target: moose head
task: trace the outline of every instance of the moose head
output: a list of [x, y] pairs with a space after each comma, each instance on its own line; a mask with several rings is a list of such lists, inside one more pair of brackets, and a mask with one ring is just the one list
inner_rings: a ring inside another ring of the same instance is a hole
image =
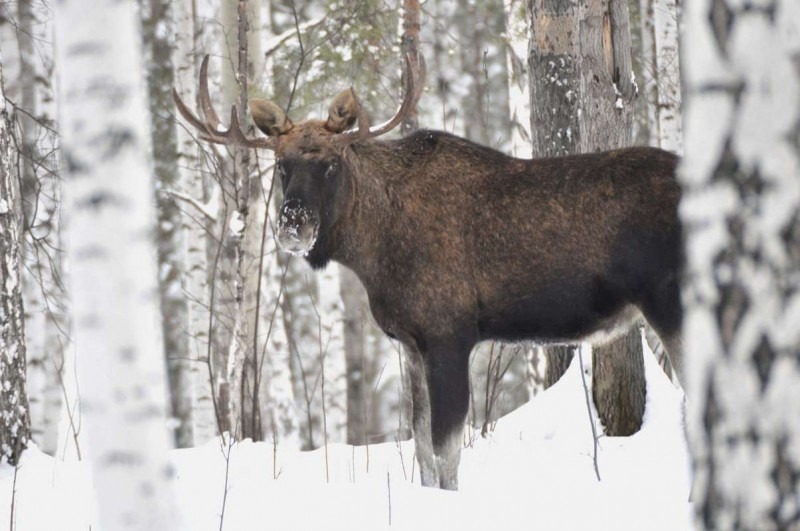
[[343, 154], [349, 145], [380, 136], [396, 128], [416, 105], [424, 86], [425, 64], [422, 57], [406, 55], [405, 60], [407, 73], [403, 100], [396, 114], [383, 124], [371, 127], [366, 113], [352, 87], [344, 90], [331, 101], [326, 120], [308, 120], [294, 124], [277, 104], [267, 100], [254, 98], [249, 100], [249, 108], [254, 123], [267, 137], [249, 137], [241, 130], [235, 105], [231, 111], [230, 127], [226, 130], [220, 129], [220, 121], [211, 103], [208, 87], [208, 55], [202, 62], [200, 74], [200, 104], [205, 120], [201, 120], [189, 109], [174, 91], [173, 95], [182, 116], [199, 130], [201, 139], [218, 144], [236, 144], [249, 147], [274, 150], [276, 157], [275, 171], [281, 182], [284, 198], [278, 221], [278, 242], [283, 250], [306, 257], [313, 267], [320, 268], [327, 263], [329, 255], [326, 251], [327, 235], [345, 210], [345, 204], [350, 194], [346, 165], [342, 163]]

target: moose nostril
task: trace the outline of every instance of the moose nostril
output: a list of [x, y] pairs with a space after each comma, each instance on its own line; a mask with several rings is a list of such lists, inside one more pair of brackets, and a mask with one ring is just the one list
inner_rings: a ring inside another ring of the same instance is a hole
[[281, 209], [279, 220], [278, 242], [282, 249], [291, 253], [303, 255], [309, 252], [316, 242], [318, 229], [318, 223], [317, 218], [313, 211], [306, 207], [302, 201], [294, 199], [284, 203]]
[[291, 200], [284, 203], [281, 209], [280, 218], [280, 224], [284, 226], [301, 226], [314, 222], [314, 216], [311, 210], [306, 207], [300, 200]]

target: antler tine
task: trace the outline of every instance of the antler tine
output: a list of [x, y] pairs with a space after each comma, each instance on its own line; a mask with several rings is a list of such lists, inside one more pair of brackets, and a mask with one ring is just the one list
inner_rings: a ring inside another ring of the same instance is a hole
[[397, 127], [416, 103], [422, 93], [424, 87], [425, 71], [424, 60], [420, 54], [418, 58], [422, 61], [416, 61], [418, 68], [412, 70], [412, 62], [410, 54], [404, 56], [407, 72], [404, 98], [399, 109], [391, 119], [374, 128], [368, 128], [363, 125], [367, 123], [365, 111], [358, 105], [358, 118], [359, 126], [357, 130], [341, 133], [337, 140], [345, 145], [357, 141], [364, 140], [382, 135]]
[[370, 129], [369, 117], [366, 111], [361, 104], [360, 100], [355, 92], [356, 91], [351, 91], [355, 100], [356, 110], [357, 116], [358, 132], [359, 136], [364, 137], [368, 137]]
[[173, 98], [180, 113], [189, 123], [197, 129], [203, 132], [207, 131], [207, 124], [202, 121], [188, 108], [179, 95], [176, 89], [173, 87]]
[[200, 103], [202, 111], [210, 127], [210, 132], [217, 133], [220, 123], [218, 116], [212, 105], [208, 85], [208, 71], [209, 55], [205, 55], [200, 68]]
[[277, 144], [276, 140], [272, 138], [248, 138], [242, 130], [238, 117], [236, 106], [232, 105], [230, 126], [228, 130], [220, 130], [220, 121], [217, 114], [212, 105], [208, 85], [208, 68], [209, 56], [205, 55], [200, 70], [200, 89], [199, 96], [202, 113], [206, 120], [202, 120], [195, 115], [182, 100], [175, 89], [173, 89], [173, 97], [181, 115], [200, 132], [199, 136], [202, 140], [221, 145], [234, 144], [255, 148], [275, 149]]
[[231, 110], [230, 126], [226, 136], [238, 144], [249, 145], [250, 138], [249, 140], [241, 129], [238, 118], [238, 113], [236, 105], [232, 105]]

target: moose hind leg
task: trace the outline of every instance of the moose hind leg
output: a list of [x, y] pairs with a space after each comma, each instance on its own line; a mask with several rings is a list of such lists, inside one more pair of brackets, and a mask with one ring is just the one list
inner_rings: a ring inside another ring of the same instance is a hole
[[427, 363], [428, 375], [428, 384], [430, 400], [433, 450], [439, 479], [439, 486], [443, 489], [458, 490], [458, 472], [464, 424], [468, 412], [469, 398], [469, 383], [468, 370], [469, 348], [465, 351], [431, 352]]
[[658, 335], [666, 350], [668, 357], [681, 385], [686, 386], [683, 364], [682, 324], [683, 312], [680, 297], [680, 290], [677, 279], [671, 279], [647, 298], [641, 308], [645, 318]]
[[431, 428], [431, 411], [425, 365], [419, 352], [407, 347], [406, 354], [412, 395], [413, 435], [415, 446], [416, 459], [419, 465], [422, 486], [439, 487], [439, 480], [435, 464]]

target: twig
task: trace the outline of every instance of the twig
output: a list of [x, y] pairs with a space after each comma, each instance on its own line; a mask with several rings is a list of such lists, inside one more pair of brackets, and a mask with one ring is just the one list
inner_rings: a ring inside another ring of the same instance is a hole
[[[279, 307], [284, 285], [285, 271], [281, 281], [280, 287], [270, 320], [266, 336], [264, 340], [264, 347], [260, 360], [258, 358], [258, 337], [260, 318], [261, 305], [262, 285], [267, 230], [269, 226], [269, 216], [270, 204], [273, 192], [275, 179], [274, 172], [275, 166], [273, 163], [273, 177], [271, 181], [268, 193], [264, 199], [265, 203], [265, 209], [262, 230], [258, 267], [258, 277], [256, 293], [256, 304], [254, 322], [253, 344], [254, 360], [255, 364], [254, 371], [253, 394], [257, 397], [260, 391], [262, 370], [266, 356], [267, 347], [272, 330], [274, 321]], [[256, 165], [259, 169], [258, 174], [260, 178], [261, 175], [260, 166], [258, 157], [256, 157]]]
[[19, 458], [14, 466], [14, 472], [12, 486], [12, 491], [10, 513], [9, 531], [13, 531], [16, 527], [15, 522], [15, 509], [16, 485], [19, 468]]
[[602, 480], [599, 473], [597, 454], [598, 444], [598, 438], [594, 420], [592, 416], [588, 387], [586, 381], [583, 368], [582, 347], [577, 347], [580, 365], [580, 372], [584, 390], [587, 409], [588, 414], [593, 437], [593, 463], [598, 482]]
[[306, 55], [302, 38], [297, 10], [294, 0], [292, 0], [291, 5], [300, 52], [300, 59], [297, 66], [289, 99], [286, 108], [287, 113], [291, 108], [298, 84], [299, 76], [305, 61]]
[[[208, 370], [209, 380], [209, 384], [211, 391], [212, 404], [214, 408], [218, 431], [224, 434], [225, 428], [229, 428], [229, 415], [225, 415], [224, 419], [218, 399], [215, 378], [213, 360], [213, 343], [215, 339], [215, 329], [214, 325], [215, 321], [214, 311], [216, 300], [216, 294], [217, 282], [212, 281], [209, 296], [209, 305], [207, 335], [208, 341], [206, 361]], [[222, 252], [223, 242], [221, 234], [216, 250], [210, 278], [215, 280], [217, 275]], [[227, 216], [227, 206], [224, 213], [225, 219]], [[229, 407], [225, 406], [225, 411], [229, 411]], [[224, 234], [224, 227], [221, 232]]]
[[395, 437], [395, 441], [397, 446], [400, 459], [401, 466], [404, 476], [404, 480], [408, 480], [407, 474], [406, 474], [404, 458], [403, 453], [402, 446], [398, 437], [396, 435]]
[[278, 450], [277, 439], [274, 426], [273, 424], [273, 479], [276, 480], [278, 479], [282, 472], [282, 468], [279, 470], [277, 470], [277, 456]]
[[172, 198], [186, 202], [192, 206], [209, 221], [213, 223], [217, 221], [217, 216], [219, 196], [219, 188], [217, 187], [212, 191], [212, 195], [207, 203], [202, 203], [194, 198], [177, 190], [165, 189], [160, 190], [160, 192]]
[[220, 515], [220, 523], [219, 530], [222, 531], [229, 487], [229, 483], [230, 459], [232, 447], [234, 444], [234, 437], [228, 432], [222, 434], [220, 441], [221, 445], [221, 451], [226, 461], [224, 484], [224, 488], [222, 504]]
[[391, 526], [392, 524], [392, 506], [391, 491], [390, 474], [387, 470], [387, 483], [388, 505], [388, 525]]
[[[384, 363], [376, 379], [372, 392], [367, 398], [363, 413], [364, 427], [364, 438], [366, 458], [366, 472], [369, 473], [370, 461], [370, 438], [367, 432], [368, 411], [372, 411], [372, 404], [374, 400], [384, 372], [386, 364]], [[366, 387], [366, 381], [365, 370], [361, 370], [362, 385]], [[364, 348], [361, 349], [362, 363], [362, 369], [364, 366]], [[363, 332], [363, 322], [362, 324], [362, 334]]]
[[489, 361], [487, 366], [486, 377], [485, 402], [484, 407], [484, 414], [485, 416], [481, 431], [481, 436], [485, 438], [488, 432], [488, 428], [490, 412], [491, 377], [494, 359], [494, 352], [496, 343], [492, 342], [489, 355]]
[[327, 352], [327, 343], [323, 350], [322, 333], [322, 319], [310, 290], [310, 286], [307, 285], [308, 293], [311, 304], [318, 321], [318, 338], [319, 350], [320, 372], [320, 382], [321, 400], [323, 419], [323, 436], [325, 459], [326, 483], [330, 482], [329, 473], [328, 437], [327, 430], [327, 421], [325, 395], [325, 360]]
[[269, 57], [277, 51], [291, 38], [297, 34], [299, 38], [299, 32], [304, 32], [310, 29], [312, 29], [324, 22], [325, 18], [317, 18], [298, 24], [278, 35], [273, 37], [266, 41], [265, 46], [264, 56]]

